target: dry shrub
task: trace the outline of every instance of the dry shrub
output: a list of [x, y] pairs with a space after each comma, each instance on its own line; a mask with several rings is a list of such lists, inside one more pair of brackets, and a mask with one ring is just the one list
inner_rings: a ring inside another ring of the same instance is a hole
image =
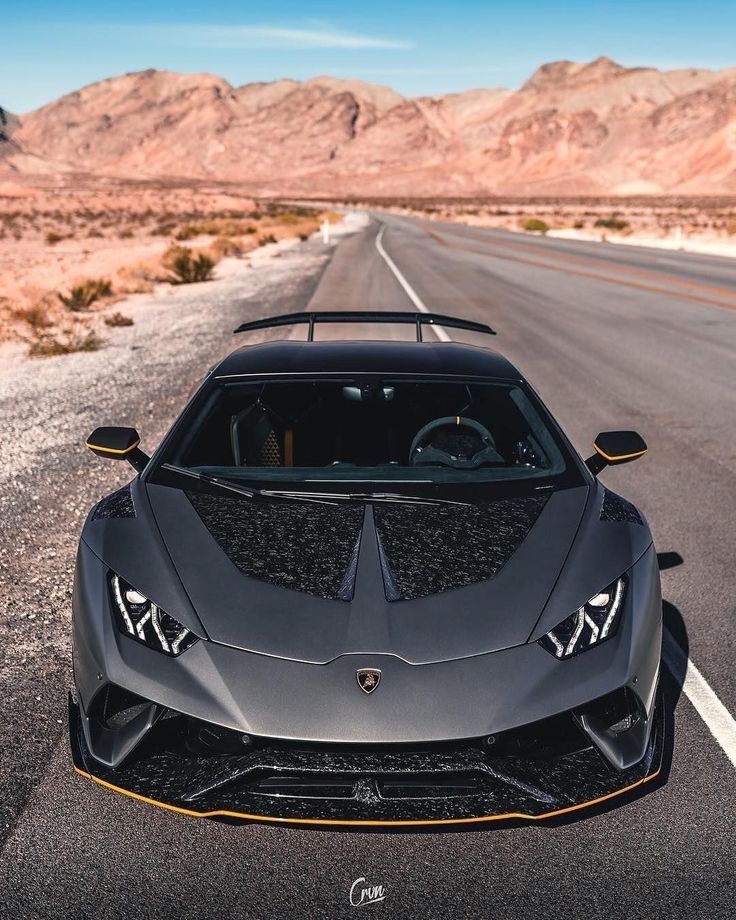
[[133, 318], [126, 316], [119, 312], [116, 312], [111, 314], [104, 319], [105, 324], [109, 327], [123, 327], [132, 326], [134, 323]]
[[112, 295], [112, 285], [110, 281], [105, 279], [90, 279], [72, 287], [68, 295], [58, 294], [59, 301], [71, 311], [78, 312], [86, 310], [97, 300]]
[[277, 237], [271, 233], [260, 236], [258, 240], [258, 246], [264, 246], [270, 244], [277, 243]]
[[49, 328], [52, 324], [48, 314], [48, 305], [41, 300], [31, 306], [23, 308], [17, 308], [12, 311], [11, 315], [15, 318], [25, 322], [35, 330], [41, 330]]
[[226, 218], [213, 218], [183, 226], [176, 234], [176, 239], [180, 241], [190, 240], [198, 236], [237, 236], [245, 233], [252, 232], [244, 222]]
[[528, 232], [537, 232], [545, 234], [549, 231], [550, 227], [545, 221], [538, 218], [528, 218], [522, 222], [522, 229]]
[[90, 352], [99, 350], [105, 344], [98, 334], [93, 330], [75, 326], [52, 333], [48, 332], [37, 333], [35, 338], [31, 340], [28, 353], [30, 357], [51, 357], [79, 352]]
[[292, 211], [288, 211], [281, 214], [276, 218], [278, 222], [285, 225], [293, 225], [299, 223], [304, 218], [304, 214]]
[[195, 255], [190, 249], [178, 246], [171, 246], [164, 255], [163, 263], [170, 273], [166, 280], [173, 284], [182, 284], [197, 283], [212, 280], [216, 263], [214, 259], [202, 252]]
[[613, 215], [608, 218], [600, 218], [595, 221], [594, 226], [598, 228], [602, 228], [617, 231], [625, 231], [630, 227], [629, 222], [616, 215]]
[[226, 257], [240, 257], [245, 254], [249, 247], [244, 246], [242, 240], [235, 239], [225, 236], [219, 236], [214, 241], [209, 248], [208, 251], [216, 261]]
[[59, 242], [64, 240], [65, 236], [56, 232], [51, 231], [46, 234], [45, 240], [48, 245], [54, 245]]

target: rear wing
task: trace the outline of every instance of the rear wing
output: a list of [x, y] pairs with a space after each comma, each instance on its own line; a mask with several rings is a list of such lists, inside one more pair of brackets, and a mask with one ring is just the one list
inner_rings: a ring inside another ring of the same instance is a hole
[[318, 311], [312, 312], [304, 311], [245, 322], [234, 330], [234, 334], [244, 332], [289, 325], [308, 324], [307, 342], [314, 341], [314, 331], [316, 323], [352, 323], [402, 324], [415, 325], [417, 342], [423, 342], [422, 331], [423, 326], [437, 325], [485, 334], [496, 335], [495, 331], [487, 324], [441, 314], [397, 311]]

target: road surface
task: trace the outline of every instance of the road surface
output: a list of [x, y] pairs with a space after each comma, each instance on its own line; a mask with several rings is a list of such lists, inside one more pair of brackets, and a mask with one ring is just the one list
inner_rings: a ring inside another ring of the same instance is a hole
[[[539, 917], [733, 917], [736, 903], [736, 752], [732, 714], [736, 713], [736, 393], [736, 264], [720, 258], [546, 239], [397, 217], [377, 216], [366, 230], [342, 241], [326, 269], [316, 260], [281, 302], [279, 293], [239, 301], [238, 314], [310, 308], [425, 308], [489, 322], [499, 333], [492, 343], [524, 371], [584, 455], [598, 430], [635, 427], [651, 445], [648, 456], [634, 464], [602, 473], [606, 483], [638, 503], [649, 519], [661, 557], [670, 668], [662, 674], [674, 737], [664, 783], [631, 801], [573, 821], [437, 833], [360, 833], [234, 825], [181, 818], [100, 789], [72, 774], [62, 726], [55, 723], [64, 688], [47, 682], [69, 677], [59, 653], [45, 678], [42, 662], [35, 658], [54, 744], [35, 746], [37, 758], [0, 860], [0, 916], [14, 917], [352, 917], [348, 891], [357, 879], [385, 888], [385, 900], [359, 909], [389, 916], [526, 918]], [[183, 388], [161, 384], [151, 398], [136, 381], [126, 396], [126, 412], [169, 419]], [[79, 502], [90, 504], [105, 490], [101, 477], [86, 500], [84, 477], [69, 470], [67, 479]], [[201, 365], [224, 344], [215, 338], [193, 356]], [[220, 308], [229, 320], [235, 311], [226, 298]], [[684, 676], [685, 652], [697, 669]], [[381, 246], [401, 276], [402, 284], [380, 250]], [[39, 536], [32, 550], [41, 552], [45, 543]], [[21, 749], [26, 728], [16, 727]], [[27, 528], [36, 526], [27, 507]]]

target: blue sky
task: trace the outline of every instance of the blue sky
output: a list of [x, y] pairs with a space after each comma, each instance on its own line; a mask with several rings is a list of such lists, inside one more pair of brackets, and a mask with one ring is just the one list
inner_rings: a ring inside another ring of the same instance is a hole
[[266, 3], [183, 0], [128, 0], [107, 4], [85, 0], [0, 0], [0, 105], [21, 114], [94, 80], [147, 67], [185, 71], [207, 71], [223, 76], [234, 84], [287, 77], [300, 79], [325, 73], [387, 84], [408, 95], [456, 91], [481, 86], [517, 86], [542, 62], [561, 59], [586, 60], [605, 54], [627, 65], [726, 67], [736, 65], [736, 0], [637, 0], [506, 0], [457, 0], [453, 3], [426, 0], [353, 2], [272, 0]]

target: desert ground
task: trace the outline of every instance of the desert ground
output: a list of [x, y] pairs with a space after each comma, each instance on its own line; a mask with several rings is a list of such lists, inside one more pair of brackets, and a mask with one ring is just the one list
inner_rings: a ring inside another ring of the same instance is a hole
[[121, 303], [130, 295], [152, 291], [157, 287], [193, 283], [220, 276], [227, 271], [227, 260], [243, 260], [246, 266], [253, 251], [285, 239], [306, 240], [328, 216], [334, 224], [341, 215], [263, 200], [257, 202], [236, 189], [193, 184], [179, 186], [160, 183], [107, 183], [88, 180], [88, 184], [59, 187], [6, 184], [0, 187], [0, 344], [5, 355], [24, 351], [35, 358], [103, 347], [112, 327], [132, 324]]

